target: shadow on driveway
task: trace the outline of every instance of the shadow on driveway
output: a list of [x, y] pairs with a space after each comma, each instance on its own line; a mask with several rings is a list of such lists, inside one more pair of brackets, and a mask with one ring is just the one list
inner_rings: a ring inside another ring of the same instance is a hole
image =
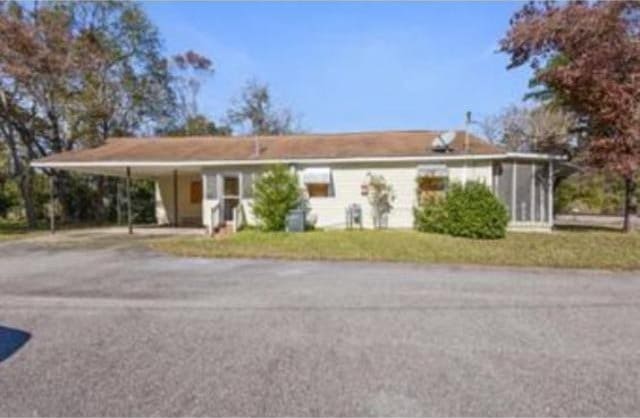
[[0, 363], [5, 361], [26, 344], [26, 343], [31, 337], [30, 333], [17, 329], [0, 326]]

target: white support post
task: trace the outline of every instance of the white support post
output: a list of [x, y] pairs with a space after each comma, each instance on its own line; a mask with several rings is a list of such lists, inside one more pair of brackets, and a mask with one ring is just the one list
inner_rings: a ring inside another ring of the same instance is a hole
[[118, 226], [122, 225], [122, 187], [120, 178], [116, 178], [116, 198], [117, 220], [117, 224]]
[[201, 172], [202, 195], [201, 208], [201, 213], [202, 221], [203, 225], [207, 225], [208, 221], [206, 218], [207, 218], [207, 192], [208, 188], [207, 177], [204, 172]]
[[548, 168], [548, 191], [547, 196], [548, 200], [547, 205], [548, 203], [548, 221], [551, 226], [553, 226], [554, 220], [553, 208], [554, 198], [553, 183], [554, 185], [553, 176], [553, 161], [550, 158]]
[[535, 173], [536, 165], [534, 161], [531, 164], [531, 186], [530, 184], [531, 189], [530, 194], [531, 192], [531, 197], [529, 215], [529, 221], [533, 223], [536, 221], [535, 210], [536, 207], [535, 202], [535, 194], [536, 196], [535, 190], [536, 186], [535, 177]]
[[173, 191], [174, 221], [174, 225], [172, 226], [176, 227], [179, 225], [178, 216], [179, 218], [178, 207], [178, 174], [177, 170], [173, 170]]
[[51, 234], [54, 234], [56, 229], [55, 222], [55, 180], [53, 175], [49, 176], [50, 199], [49, 215], [50, 217], [50, 230]]
[[500, 175], [498, 175], [498, 170], [502, 169], [494, 163], [492, 166], [493, 189], [494, 194], [497, 196], [499, 193], [500, 179]]
[[517, 190], [517, 162], [514, 160], [512, 163], [512, 203], [511, 207], [512, 211], [512, 222], [516, 223], [517, 219], [517, 196], [516, 198]]
[[217, 225], [215, 226], [217, 227], [223, 224], [224, 220], [225, 207], [224, 190], [224, 176], [221, 172], [216, 174], [217, 190], [217, 194], [219, 205], [217, 214], [218, 214], [216, 221]]
[[[548, 195], [543, 192], [547, 189], [546, 188], [543, 182], [541, 182], [538, 188], [539, 198], [539, 206], [540, 221], [541, 223], [545, 223], [546, 213], [546, 200], [544, 199], [548, 199]], [[544, 168], [543, 164], [540, 168], [541, 172]]]
[[132, 206], [130, 190], [131, 176], [131, 171], [130, 167], [126, 167], [126, 189], [127, 209], [127, 213], [128, 233], [133, 235], [132, 212]]

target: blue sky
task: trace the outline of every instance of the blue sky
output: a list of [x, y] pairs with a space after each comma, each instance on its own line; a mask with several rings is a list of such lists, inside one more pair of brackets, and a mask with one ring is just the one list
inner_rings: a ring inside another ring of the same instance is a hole
[[475, 119], [497, 112], [509, 104], [522, 101], [530, 74], [528, 69], [506, 70], [507, 56], [495, 52], [498, 40], [505, 34], [511, 16], [523, 3], [475, 2], [411, 3], [255, 3], [149, 2], [144, 7], [164, 38], [167, 53], [171, 54], [192, 49], [211, 58], [216, 66], [215, 75], [206, 82], [200, 97], [200, 110], [218, 120], [223, 117], [232, 97], [239, 94], [247, 79], [254, 77], [269, 84], [277, 103], [290, 107], [300, 116], [302, 129], [313, 132], [330, 132], [396, 129], [447, 129], [461, 127], [465, 110], [472, 110]]

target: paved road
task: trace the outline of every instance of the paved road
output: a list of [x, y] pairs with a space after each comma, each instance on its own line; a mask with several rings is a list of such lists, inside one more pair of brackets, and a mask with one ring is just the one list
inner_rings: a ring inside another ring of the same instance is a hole
[[630, 273], [457, 268], [385, 264], [178, 259], [154, 253], [124, 239], [103, 238], [69, 244], [15, 243], [0, 245], [0, 326], [0, 338], [9, 334], [8, 328], [29, 333], [31, 337], [20, 349], [0, 363], [0, 415], [52, 415], [75, 416], [116, 415], [303, 415], [640, 415], [640, 278]]

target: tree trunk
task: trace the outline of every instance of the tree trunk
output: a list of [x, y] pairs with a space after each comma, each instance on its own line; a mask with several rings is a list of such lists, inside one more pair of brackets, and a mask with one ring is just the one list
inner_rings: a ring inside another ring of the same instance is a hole
[[68, 174], [64, 172], [56, 171], [54, 180], [56, 193], [60, 207], [60, 224], [66, 224], [77, 220], [77, 210], [74, 210], [74, 199], [70, 192], [70, 178]]
[[630, 232], [632, 229], [631, 216], [636, 213], [636, 203], [635, 199], [636, 183], [633, 176], [625, 178], [625, 190], [624, 211], [623, 232]]
[[32, 177], [29, 168], [24, 172], [20, 174], [19, 181], [19, 188], [21, 196], [23, 201], [25, 212], [26, 219], [28, 228], [31, 229], [36, 228], [37, 224], [37, 216], [35, 211], [35, 207], [33, 199], [33, 190]]
[[[101, 224], [107, 221], [108, 213], [108, 209], [105, 205], [105, 196], [109, 196], [109, 202], [111, 202], [110, 184], [109, 179], [104, 176], [93, 177], [96, 184], [97, 195], [94, 204], [95, 204], [94, 221]], [[105, 143], [108, 139], [110, 125], [108, 119], [103, 119], [100, 126], [101, 132], [101, 145]], [[106, 96], [106, 92], [104, 91], [105, 85], [103, 82], [101, 89], [103, 97]]]

